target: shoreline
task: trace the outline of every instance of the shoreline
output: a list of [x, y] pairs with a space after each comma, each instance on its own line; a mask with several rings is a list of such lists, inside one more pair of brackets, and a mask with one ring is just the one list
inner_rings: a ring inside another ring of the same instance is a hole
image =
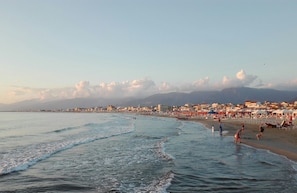
[[[241, 128], [243, 123], [245, 127], [241, 140], [241, 144], [242, 143], [255, 148], [267, 150], [271, 152], [285, 157], [297, 163], [297, 129], [289, 129], [269, 128], [264, 126], [265, 129], [263, 134], [263, 138], [257, 141], [256, 135], [258, 132], [259, 124], [253, 123], [248, 123], [244, 120], [225, 120], [221, 120], [223, 130], [229, 131], [227, 136], [233, 136], [237, 130]], [[213, 125], [216, 131], [219, 130], [219, 125], [218, 121], [211, 118], [210, 119], [196, 118], [190, 118], [189, 121], [194, 121], [203, 124], [206, 128], [211, 129], [212, 125]]]

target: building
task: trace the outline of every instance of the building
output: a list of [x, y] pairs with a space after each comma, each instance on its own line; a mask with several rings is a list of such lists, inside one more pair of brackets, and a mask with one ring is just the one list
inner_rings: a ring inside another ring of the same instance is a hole
[[170, 111], [170, 107], [166, 105], [158, 104], [157, 107], [157, 111], [160, 112], [165, 112]]

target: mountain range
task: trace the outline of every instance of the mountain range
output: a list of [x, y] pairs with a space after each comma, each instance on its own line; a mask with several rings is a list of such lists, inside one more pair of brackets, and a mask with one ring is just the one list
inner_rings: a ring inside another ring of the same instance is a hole
[[34, 100], [29, 100], [11, 104], [0, 104], [0, 111], [18, 111], [41, 110], [51, 110], [72, 108], [79, 107], [83, 108], [92, 107], [103, 107], [108, 105], [121, 106], [154, 106], [158, 104], [181, 106], [187, 103], [193, 104], [206, 103], [223, 103], [243, 104], [246, 100], [262, 102], [266, 101], [277, 102], [284, 102], [282, 101], [290, 102], [297, 101], [297, 91], [286, 91], [271, 89], [259, 89], [244, 87], [240, 87], [238, 88], [228, 88], [218, 91], [196, 91], [188, 93], [174, 92], [163, 94], [157, 94], [142, 98], [83, 98], [67, 99], [44, 102], [36, 99]]

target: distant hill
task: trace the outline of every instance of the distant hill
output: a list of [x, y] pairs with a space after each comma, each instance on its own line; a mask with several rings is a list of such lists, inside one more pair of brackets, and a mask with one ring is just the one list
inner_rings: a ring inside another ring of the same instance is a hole
[[182, 105], [186, 103], [198, 104], [201, 103], [225, 103], [242, 104], [247, 100], [263, 102], [266, 101], [280, 102], [287, 101], [287, 102], [292, 101], [297, 98], [297, 91], [283, 91], [271, 89], [258, 89], [243, 87], [238, 88], [227, 88], [220, 91], [197, 91], [189, 93], [176, 93], [158, 94], [150, 96], [141, 100], [137, 101], [139, 105], [155, 105], [159, 104], [174, 105]]
[[295, 98], [297, 97], [297, 91], [283, 91], [272, 89], [258, 89], [243, 87], [239, 87], [241, 88], [230, 88], [224, 89], [220, 92], [220, 96], [217, 96], [217, 101], [221, 103], [226, 103], [231, 102], [235, 104], [239, 104], [243, 103], [248, 100], [255, 101], [263, 102], [266, 101], [277, 102], [281, 102], [285, 101], [287, 102], [291, 101]]
[[179, 106], [188, 103], [194, 104], [205, 103], [225, 103], [242, 104], [247, 100], [263, 102], [265, 101], [280, 102], [284, 101], [288, 102], [297, 101], [297, 91], [283, 91], [271, 89], [258, 89], [243, 87], [238, 88], [230, 88], [224, 89], [220, 91], [197, 91], [189, 93], [174, 92], [170, 93], [162, 94], [157, 94], [144, 98], [126, 98], [122, 99], [116, 98], [82, 98], [59, 100], [47, 102], [43, 102], [38, 100], [33, 100], [25, 101], [8, 105], [0, 104], [0, 111], [8, 111], [31, 110], [48, 110], [63, 109], [79, 107], [87, 108], [88, 107], [105, 106], [109, 105], [122, 106], [154, 106], [158, 104], [173, 105]]
[[194, 91], [196, 92], [186, 93], [175, 92], [163, 94], [157, 94], [147, 97], [143, 99], [139, 99], [134, 101], [130, 101], [124, 105], [133, 105], [150, 106], [154, 106], [159, 104], [172, 105], [176, 105], [178, 106], [183, 105], [187, 103], [198, 104], [196, 103], [208, 102], [208, 99], [218, 95], [219, 91]]

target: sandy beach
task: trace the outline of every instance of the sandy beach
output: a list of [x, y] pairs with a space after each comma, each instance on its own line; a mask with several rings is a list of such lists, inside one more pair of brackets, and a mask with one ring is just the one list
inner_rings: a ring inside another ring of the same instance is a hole
[[[244, 132], [242, 136], [241, 143], [243, 143], [256, 148], [265, 149], [277, 154], [285, 156], [291, 160], [297, 161], [297, 129], [273, 128], [267, 127], [264, 124], [264, 129], [265, 127], [263, 138], [257, 141], [256, 135], [259, 131], [259, 123], [249, 121], [245, 119], [229, 119], [223, 120], [225, 119], [221, 120], [223, 130], [229, 131], [227, 135], [234, 136], [237, 130], [241, 128], [242, 124], [244, 124], [245, 128]], [[207, 119], [203, 118], [192, 118], [188, 120], [190, 120], [199, 122], [203, 124], [208, 128], [212, 128], [210, 127], [214, 124], [215, 130], [219, 130], [219, 124], [218, 120], [215, 120], [211, 118]]]

